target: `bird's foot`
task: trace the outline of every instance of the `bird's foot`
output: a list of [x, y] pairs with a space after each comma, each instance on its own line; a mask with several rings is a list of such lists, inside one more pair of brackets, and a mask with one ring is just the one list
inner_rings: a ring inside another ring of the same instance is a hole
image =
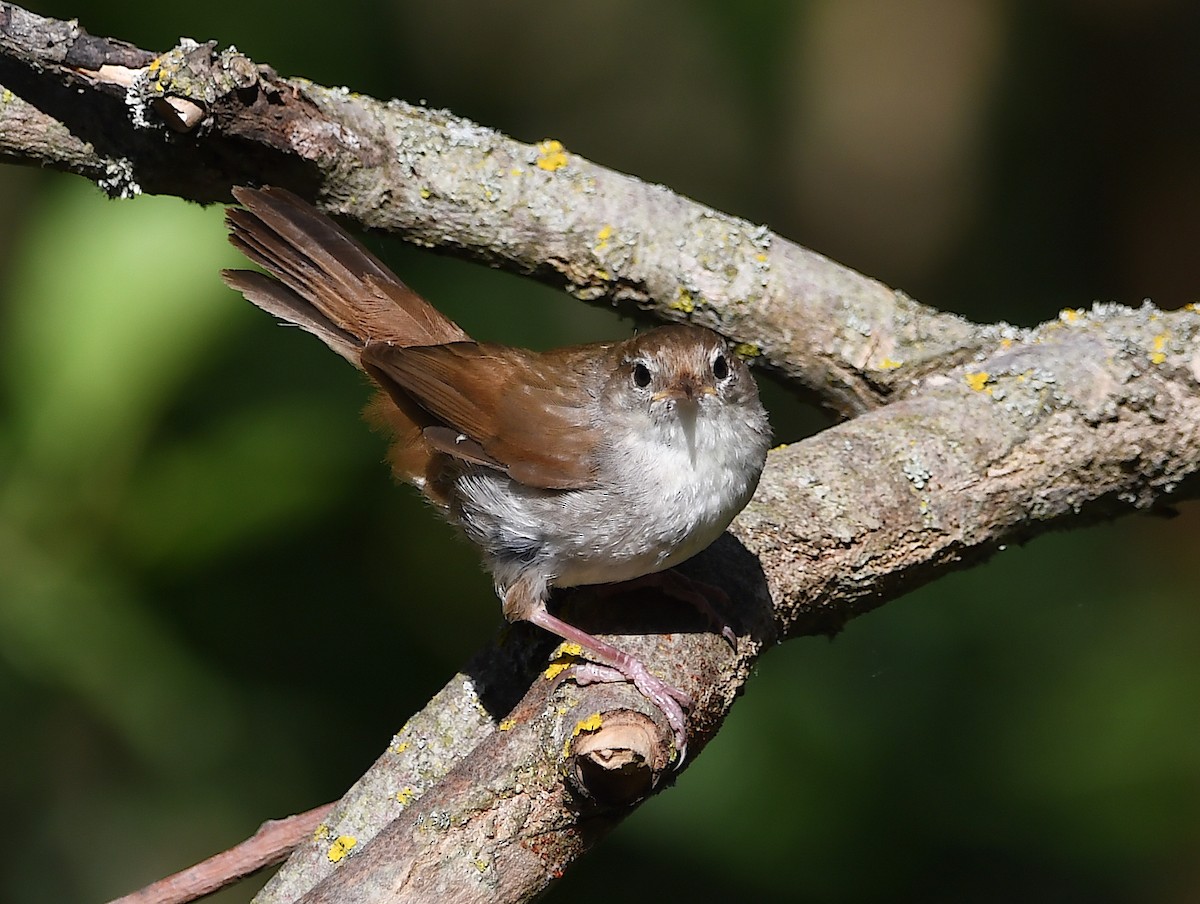
[[623, 667], [587, 662], [576, 664], [564, 675], [582, 686], [600, 683], [629, 682], [662, 712], [672, 730], [677, 755], [676, 768], [683, 764], [687, 752], [686, 711], [692, 704], [691, 697], [650, 672], [641, 660], [624, 653]]
[[584, 653], [601, 661], [575, 664], [566, 674], [581, 685], [600, 683], [629, 682], [662, 712], [672, 731], [677, 754], [676, 768], [683, 763], [687, 748], [687, 727], [685, 711], [693, 705], [690, 696], [653, 674], [641, 660], [603, 640], [552, 615], [542, 605], [533, 607], [526, 617], [530, 621], [571, 643], [578, 645]]

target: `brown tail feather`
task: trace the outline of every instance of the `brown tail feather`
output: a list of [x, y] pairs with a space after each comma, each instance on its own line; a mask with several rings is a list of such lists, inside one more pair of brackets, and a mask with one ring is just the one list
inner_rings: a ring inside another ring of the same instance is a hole
[[274, 279], [258, 271], [222, 270], [222, 276], [227, 285], [240, 292], [255, 305], [282, 320], [298, 326], [321, 339], [328, 346], [357, 367], [361, 367], [359, 355], [364, 345], [362, 340], [344, 331], [327, 319], [316, 306], [312, 305], [293, 290]]
[[[231, 208], [226, 214], [231, 243], [270, 274], [241, 270], [222, 271], [224, 282], [262, 309], [313, 334], [361, 371], [361, 351], [368, 342], [384, 341], [403, 346], [433, 345], [470, 339], [460, 327], [410, 289], [360, 243], [301, 199], [281, 188], [252, 189], [238, 186], [232, 192], [243, 208]], [[422, 484], [433, 501], [440, 501], [436, 487], [439, 457], [424, 439], [422, 429], [432, 423], [427, 413], [400, 393], [381, 393], [368, 408], [368, 419], [394, 435], [389, 457], [396, 476]]]
[[224, 271], [223, 279], [259, 307], [318, 336], [335, 351], [361, 368], [356, 351], [370, 341], [385, 341], [400, 345], [427, 345], [470, 339], [461, 328], [414, 292], [354, 238], [301, 199], [281, 188], [235, 188], [232, 193], [244, 207], [227, 211], [231, 243], [272, 275], [273, 279], [248, 271]]

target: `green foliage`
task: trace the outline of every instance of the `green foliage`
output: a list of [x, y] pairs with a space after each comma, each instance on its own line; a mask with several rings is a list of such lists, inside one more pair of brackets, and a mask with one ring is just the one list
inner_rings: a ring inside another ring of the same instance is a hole
[[[115, 561], [122, 551], [117, 539], [134, 513], [126, 502], [153, 424], [210, 344], [220, 341], [230, 314], [212, 303], [211, 274], [228, 257], [203, 236], [220, 224], [216, 216], [169, 201], [146, 199], [126, 205], [112, 205], [84, 184], [62, 184], [22, 236], [24, 246], [9, 277], [2, 354], [7, 405], [3, 458], [8, 462], [0, 504], [0, 558], [17, 565], [0, 572], [0, 615], [5, 656], [29, 679], [60, 686], [78, 695], [119, 730], [128, 743], [153, 760], [170, 760], [190, 748], [205, 750], [196, 729], [211, 719], [210, 734], [219, 740], [230, 717], [220, 677], [141, 605], [137, 589]], [[128, 668], [135, 661], [157, 680], [131, 683]], [[195, 711], [186, 715], [177, 705], [179, 692], [195, 702]]]

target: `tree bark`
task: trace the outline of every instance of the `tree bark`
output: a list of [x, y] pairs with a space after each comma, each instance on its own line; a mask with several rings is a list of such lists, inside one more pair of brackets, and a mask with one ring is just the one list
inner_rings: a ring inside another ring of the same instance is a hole
[[[939, 576], [1053, 528], [1073, 527], [1198, 496], [1200, 489], [1200, 311], [1097, 305], [1031, 329], [975, 324], [931, 309], [759, 227], [579, 158], [552, 141], [526, 145], [447, 113], [280, 77], [236, 52], [188, 42], [159, 55], [0, 2], [0, 154], [7, 160], [81, 174], [114, 195], [165, 193], [204, 202], [227, 201], [234, 183], [277, 183], [314, 199], [329, 213], [427, 245], [533, 276], [585, 300], [711, 326], [735, 340], [749, 360], [778, 372], [815, 401], [851, 419], [802, 442], [772, 451], [758, 493], [723, 539], [688, 565], [692, 575], [724, 587], [734, 602], [735, 650], [707, 631], [700, 618], [653, 596], [606, 602], [602, 618], [583, 591], [566, 600], [576, 624], [610, 634], [696, 700], [688, 725], [693, 756], [714, 736], [757, 659], [771, 645], [803, 634], [833, 634], [850, 619]], [[260, 901], [524, 901], [543, 889], [644, 797], [670, 780], [670, 730], [647, 702], [627, 686], [576, 687], [536, 628], [509, 627], [398, 732], [389, 747], [256, 899]]]

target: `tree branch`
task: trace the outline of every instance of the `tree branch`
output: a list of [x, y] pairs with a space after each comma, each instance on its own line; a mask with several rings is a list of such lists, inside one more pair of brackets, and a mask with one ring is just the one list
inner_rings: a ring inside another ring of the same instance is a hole
[[[758, 494], [724, 540], [697, 561], [698, 577], [722, 582], [738, 602], [741, 634], [735, 653], [708, 634], [621, 636], [622, 645], [665, 667], [668, 679], [697, 697], [692, 745], [698, 752], [715, 733], [761, 651], [783, 638], [837, 631], [846, 621], [934, 579], [1055, 527], [1076, 526], [1200, 495], [1200, 313], [1192, 309], [1171, 314], [1109, 306], [1046, 325], [1022, 343], [998, 343], [991, 356], [935, 380], [920, 395], [871, 412], [772, 454]], [[574, 819], [576, 792], [561, 778], [561, 748], [578, 724], [620, 708], [654, 715], [632, 695], [618, 702], [537, 683], [511, 713], [512, 730], [501, 732], [473, 701], [508, 667], [503, 646], [483, 653], [414, 719], [327, 821], [329, 837], [380, 838], [383, 846], [336, 870], [328, 858], [329, 839], [307, 843], [260, 895], [260, 902], [292, 901], [323, 876], [309, 901], [427, 900], [454, 888], [459, 900], [524, 901], [608, 828], [615, 815], [604, 811]], [[414, 775], [425, 779], [426, 794], [410, 801], [405, 790]], [[518, 888], [494, 885], [497, 873], [531, 878]], [[421, 747], [437, 736], [444, 754], [431, 758]], [[440, 721], [448, 711], [462, 716], [461, 729]], [[461, 731], [462, 742], [447, 745], [447, 731]], [[661, 745], [670, 735], [659, 725]]]
[[[859, 417], [772, 454], [757, 495], [726, 537], [692, 563], [693, 574], [723, 586], [737, 605], [738, 646], [732, 651], [689, 614], [651, 600], [605, 605], [603, 621], [589, 618], [587, 593], [576, 594], [572, 618], [587, 629], [624, 632], [619, 642], [697, 700], [689, 726], [696, 753], [714, 736], [761, 651], [785, 638], [838, 631], [845, 621], [937, 577], [1039, 533], [1198, 496], [1200, 480], [1200, 312], [1098, 306], [1028, 331], [972, 324], [928, 308], [762, 229], [569, 154], [553, 141], [528, 146], [446, 113], [281, 78], [234, 51], [187, 43], [157, 56], [0, 3], [0, 153], [7, 159], [80, 173], [114, 193], [163, 192], [202, 201], [225, 200], [234, 182], [273, 182], [321, 200], [325, 209], [417, 242], [527, 273], [586, 299], [714, 326], [830, 408]], [[528, 900], [668, 776], [670, 730], [637, 693], [621, 685], [579, 688], [546, 662], [547, 644], [533, 629], [517, 624], [484, 650], [396, 735], [388, 749], [258, 897], [258, 901]]]
[[282, 862], [298, 844], [297, 839], [312, 834], [334, 805], [327, 804], [303, 813], [263, 823], [253, 836], [231, 849], [209, 858], [187, 869], [113, 901], [109, 904], [185, 904], [229, 886], [264, 868]]
[[[369, 98], [298, 79], [284, 79], [235, 51], [187, 42], [159, 56], [84, 34], [78, 26], [40, 17], [0, 2], [0, 83], [27, 104], [0, 104], [0, 154], [17, 161], [84, 174], [113, 194], [164, 193], [204, 202], [229, 201], [231, 184], [270, 181], [318, 200], [323, 208], [372, 228], [396, 232], [411, 241], [533, 276], [586, 300], [708, 325], [741, 342], [745, 353], [803, 386], [821, 403], [848, 415], [876, 406], [920, 376], [968, 358], [990, 340], [965, 320], [929, 308], [759, 227], [572, 155], [553, 140], [530, 146], [443, 111]], [[41, 111], [40, 130], [75, 135], [72, 142], [30, 141], [30, 105]], [[186, 103], [200, 111], [194, 122], [176, 108]]]

